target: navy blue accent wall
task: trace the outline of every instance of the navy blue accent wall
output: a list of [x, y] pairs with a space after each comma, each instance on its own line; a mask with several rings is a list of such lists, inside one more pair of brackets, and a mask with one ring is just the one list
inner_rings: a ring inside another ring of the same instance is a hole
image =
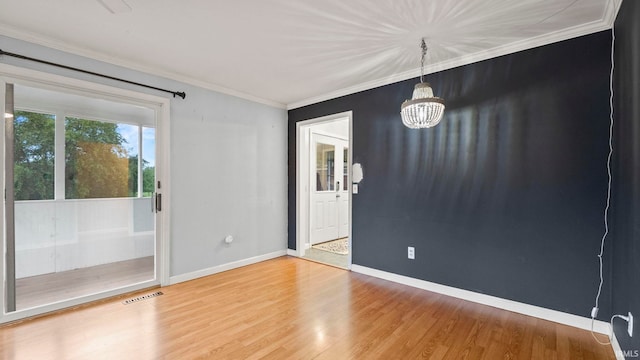
[[[596, 291], [598, 276], [597, 259], [603, 227], [603, 213], [606, 191], [606, 165], [609, 104], [610, 32], [602, 32], [444, 71], [425, 76], [437, 95], [446, 99], [447, 109], [442, 123], [433, 129], [411, 130], [402, 125], [399, 113], [401, 102], [410, 96], [417, 79], [395, 83], [289, 111], [289, 248], [295, 249], [295, 164], [295, 122], [350, 110], [353, 111], [353, 161], [363, 164], [364, 176], [358, 194], [353, 196], [353, 263], [368, 267], [588, 317]], [[610, 312], [610, 289], [607, 281], [601, 301], [601, 313], [605, 318]], [[415, 246], [416, 260], [407, 260], [407, 246]], [[605, 268], [605, 278], [610, 279], [610, 268]]]
[[615, 23], [615, 68], [614, 77], [615, 101], [614, 105], [615, 113], [615, 166], [614, 171], [615, 195], [613, 204], [615, 205], [613, 235], [611, 241], [613, 245], [613, 256], [609, 258], [613, 265], [613, 313], [626, 315], [629, 311], [634, 315], [636, 324], [633, 339], [626, 334], [627, 324], [624, 320], [614, 320], [614, 329], [621, 348], [627, 351], [628, 358], [637, 358], [640, 354], [640, 279], [640, 21], [640, 1], [623, 1]]

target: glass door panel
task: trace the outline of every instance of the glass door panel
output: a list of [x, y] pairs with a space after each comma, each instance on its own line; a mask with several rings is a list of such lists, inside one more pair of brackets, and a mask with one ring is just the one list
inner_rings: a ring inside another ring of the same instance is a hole
[[348, 148], [345, 147], [343, 151], [343, 186], [342, 190], [344, 191], [348, 191], [348, 185], [349, 187], [348, 178], [348, 169], [349, 163]]
[[316, 146], [316, 191], [335, 191], [335, 186], [334, 182], [335, 180], [335, 146], [330, 144], [326, 144], [318, 142]]
[[[15, 224], [14, 249], [7, 248], [6, 274], [13, 277], [14, 283], [7, 282], [7, 312], [37, 307], [123, 288], [134, 284], [157, 281], [156, 266], [155, 214], [151, 204], [155, 174], [155, 111], [148, 108], [97, 98], [18, 84], [13, 84], [13, 119], [5, 118], [5, 125], [13, 128], [14, 139], [5, 138], [13, 147], [12, 155], [5, 158], [13, 173], [11, 196], [5, 202], [5, 209], [15, 209], [15, 219], [4, 219]], [[8, 267], [15, 262], [13, 275]]]

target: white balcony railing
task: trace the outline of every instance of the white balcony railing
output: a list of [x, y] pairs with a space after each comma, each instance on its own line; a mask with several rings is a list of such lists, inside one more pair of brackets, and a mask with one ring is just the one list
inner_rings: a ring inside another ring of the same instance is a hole
[[16, 278], [21, 278], [93, 266], [154, 255], [154, 217], [151, 211], [149, 198], [116, 198], [111, 199], [56, 200], [44, 201], [16, 201], [15, 207], [16, 259]]

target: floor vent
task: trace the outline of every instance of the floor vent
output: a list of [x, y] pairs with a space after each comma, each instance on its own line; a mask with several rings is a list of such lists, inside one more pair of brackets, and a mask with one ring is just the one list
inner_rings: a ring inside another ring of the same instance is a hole
[[158, 296], [163, 295], [163, 293], [159, 291], [154, 293], [153, 293], [130, 299], [123, 301], [123, 305], [124, 303], [125, 305], [137, 302], [151, 298]]

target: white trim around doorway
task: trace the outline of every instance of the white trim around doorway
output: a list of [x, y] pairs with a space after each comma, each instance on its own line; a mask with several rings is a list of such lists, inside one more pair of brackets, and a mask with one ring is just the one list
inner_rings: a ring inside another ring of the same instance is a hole
[[[310, 171], [308, 162], [301, 159], [310, 159], [309, 149], [310, 129], [313, 125], [317, 125], [343, 119], [348, 119], [349, 123], [349, 139], [348, 137], [349, 154], [348, 178], [352, 180], [353, 149], [353, 115], [352, 111], [348, 111], [331, 115], [300, 121], [296, 123], [296, 232], [296, 250], [288, 250], [288, 254], [299, 257], [303, 257], [309, 240], [310, 233], [309, 228], [309, 204], [310, 200], [309, 183], [309, 173]], [[352, 261], [352, 204], [353, 198], [352, 187], [349, 185], [349, 226], [348, 230], [349, 246], [348, 269], [351, 269]], [[304, 169], [301, 167], [306, 164]]]

